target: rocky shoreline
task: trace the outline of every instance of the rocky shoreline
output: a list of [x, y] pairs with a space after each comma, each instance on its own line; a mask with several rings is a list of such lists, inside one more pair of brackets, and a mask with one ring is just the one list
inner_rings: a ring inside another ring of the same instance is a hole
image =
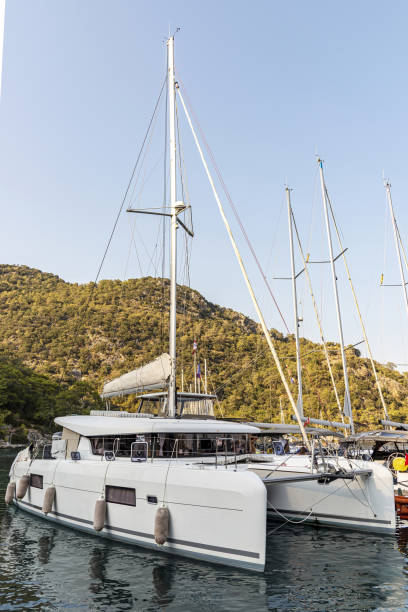
[[24, 444], [20, 443], [15, 443], [17, 444], [12, 443], [2, 440], [0, 440], [0, 450], [3, 449], [8, 449], [21, 448], [25, 446]]

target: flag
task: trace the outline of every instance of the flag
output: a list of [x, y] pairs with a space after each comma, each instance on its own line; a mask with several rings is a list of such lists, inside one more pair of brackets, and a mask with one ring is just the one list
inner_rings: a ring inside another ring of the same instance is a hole
[[197, 343], [194, 339], [193, 346], [192, 354], [194, 355], [197, 351]]
[[201, 379], [201, 371], [200, 362], [197, 367], [197, 371], [196, 375], [197, 379]]
[[406, 451], [405, 453], [405, 466], [407, 466], [408, 464], [408, 454]]
[[294, 385], [295, 381], [295, 380], [287, 363], [286, 366], [290, 380]]

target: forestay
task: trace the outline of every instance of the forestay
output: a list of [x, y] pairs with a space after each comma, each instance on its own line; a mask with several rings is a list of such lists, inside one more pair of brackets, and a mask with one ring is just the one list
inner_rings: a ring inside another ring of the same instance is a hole
[[162, 389], [167, 387], [171, 371], [171, 360], [169, 354], [164, 353], [151, 362], [119, 377], [105, 384], [100, 397], [105, 398], [158, 389]]

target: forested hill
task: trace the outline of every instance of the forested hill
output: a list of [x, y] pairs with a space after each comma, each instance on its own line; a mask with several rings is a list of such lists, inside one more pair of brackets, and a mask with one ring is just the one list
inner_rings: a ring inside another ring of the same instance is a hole
[[[48, 427], [56, 414], [84, 411], [99, 405], [98, 394], [103, 382], [147, 362], [168, 349], [167, 335], [169, 282], [149, 277], [124, 281], [108, 280], [82, 285], [68, 283], [56, 276], [23, 266], [0, 265], [0, 419], [15, 426], [22, 424]], [[240, 313], [210, 303], [196, 291], [180, 286], [178, 297], [178, 341], [179, 375], [183, 369], [186, 388], [193, 383], [192, 345], [195, 338], [198, 345], [198, 360], [204, 372], [204, 359], [208, 359], [209, 391], [217, 390], [223, 414], [261, 420], [279, 420], [279, 403], [281, 398], [286, 415], [290, 412], [279, 378], [257, 324]], [[338, 420], [339, 416], [322, 349], [318, 344], [302, 339], [305, 414]], [[380, 402], [368, 360], [359, 357], [358, 352], [350, 348], [348, 354], [352, 402], [356, 421], [373, 425], [381, 416]], [[408, 377], [378, 363], [378, 369], [390, 415], [394, 420], [407, 417]], [[296, 390], [296, 372], [294, 338], [272, 331], [278, 351], [295, 394]], [[339, 392], [343, 397], [342, 371], [338, 344], [330, 344], [331, 359]], [[122, 405], [131, 405], [132, 397], [122, 400]]]

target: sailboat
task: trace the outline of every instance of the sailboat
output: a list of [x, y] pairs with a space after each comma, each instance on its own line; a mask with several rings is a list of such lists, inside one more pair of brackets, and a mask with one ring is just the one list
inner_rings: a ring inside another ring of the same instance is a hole
[[178, 392], [176, 386], [176, 367], [177, 229], [184, 226], [179, 216], [185, 207], [177, 197], [175, 111], [174, 35], [167, 40], [170, 191], [170, 305], [169, 350], [150, 363], [105, 384], [102, 393], [104, 400], [129, 394], [141, 394], [138, 413], [112, 410], [94, 411], [90, 415], [57, 417], [55, 421], [61, 430], [53, 436], [52, 445], [41, 454], [31, 445], [18, 454], [11, 467], [5, 502], [13, 503], [20, 509], [54, 522], [96, 535], [171, 554], [259, 571], [264, 570], [266, 538], [266, 489], [261, 479], [250, 470], [237, 470], [237, 454], [249, 455], [258, 429], [253, 426], [204, 418], [183, 419], [183, 412], [192, 404], [208, 418], [214, 397], [206, 394]]
[[[275, 458], [277, 465], [273, 475], [282, 479], [268, 483], [268, 513], [275, 518], [310, 522], [332, 526], [391, 532], [395, 527], [395, 510], [390, 475], [384, 466], [360, 459], [340, 458], [335, 454], [326, 454], [321, 445], [321, 438], [327, 435], [327, 430], [308, 430], [313, 440], [313, 447], [310, 453], [305, 452], [302, 456], [289, 454]], [[341, 351], [345, 388], [344, 408], [341, 414], [343, 423], [304, 417], [303, 410], [302, 377], [296, 283], [296, 278], [300, 275], [295, 270], [293, 239], [293, 213], [291, 204], [290, 189], [286, 187], [291, 268], [298, 392], [297, 406], [303, 422], [348, 430], [355, 434], [348, 381], [348, 376], [335, 265], [329, 219], [327, 191], [324, 178], [322, 161], [318, 159], [328, 243]], [[282, 427], [261, 423], [256, 423], [262, 430], [264, 435], [283, 432]], [[320, 321], [315, 307], [323, 344], [338, 404], [339, 402]], [[305, 272], [307, 276], [314, 307], [315, 303], [306, 260], [301, 249]], [[343, 479], [342, 485], [330, 478], [330, 473]], [[287, 426], [287, 435], [292, 433], [296, 426]], [[259, 466], [257, 473], [262, 475], [265, 466]], [[322, 494], [322, 483], [326, 484], [326, 495]], [[344, 424], [343, 413], [350, 420]], [[376, 511], [371, 504], [376, 498]], [[319, 476], [319, 472], [325, 472], [326, 476]], [[381, 489], [382, 495], [376, 497]]]
[[[339, 458], [334, 461], [315, 461], [314, 444], [310, 442], [237, 246], [174, 72], [174, 35], [167, 40], [170, 198], [170, 223], [170, 304], [169, 351], [152, 362], [105, 383], [101, 396], [108, 402], [115, 397], [133, 394], [140, 400], [137, 412], [109, 410], [94, 411], [89, 415], [59, 417], [54, 420], [61, 430], [53, 436], [51, 445], [42, 452], [30, 446], [19, 453], [11, 467], [5, 501], [35, 515], [97, 536], [117, 540], [162, 552], [263, 572], [265, 561], [267, 508], [284, 516], [304, 516], [316, 523], [391, 533], [395, 527], [391, 474], [381, 467]], [[180, 100], [265, 337], [297, 421], [305, 447], [312, 453], [311, 457], [286, 458], [255, 454], [255, 441], [263, 430], [255, 424], [224, 421], [211, 418], [214, 395], [177, 391], [176, 303], [177, 299], [177, 230], [187, 230], [180, 217], [186, 205], [177, 199], [175, 105], [176, 92]], [[190, 418], [184, 418], [192, 407]]]
[[[383, 394], [367, 335], [346, 259], [339, 231], [332, 210], [331, 211], [335, 229], [345, 266], [346, 273], [349, 281], [368, 354], [384, 415], [380, 422], [383, 428], [350, 434], [341, 444], [342, 450], [354, 458], [365, 457], [375, 462], [379, 462], [387, 467], [393, 475], [394, 479], [395, 501], [398, 518], [408, 519], [408, 481], [406, 455], [408, 448], [408, 425], [390, 420], [386, 403]], [[404, 301], [408, 313], [408, 297], [401, 251], [404, 257], [405, 265], [408, 263], [395, 216], [391, 194], [391, 183], [387, 180], [384, 184], [386, 191], [387, 201], [391, 218]], [[327, 189], [324, 184], [324, 190], [331, 209]], [[383, 274], [381, 280], [381, 286], [388, 286], [383, 284]]]
[[[379, 460], [386, 460], [386, 465], [392, 472], [395, 479], [395, 498], [397, 513], [400, 518], [408, 521], [408, 477], [407, 468], [408, 434], [408, 424], [391, 420], [385, 410], [385, 418], [380, 421], [384, 429], [373, 432], [368, 432], [356, 440], [356, 445], [370, 449], [375, 459], [378, 455]], [[400, 276], [400, 283], [405, 307], [408, 314], [408, 300], [407, 283], [404, 268], [405, 263], [405, 271], [408, 265], [406, 253], [398, 226], [391, 194], [391, 182], [385, 179], [384, 184], [393, 232], [396, 255]], [[384, 284], [382, 274], [381, 279], [381, 286], [398, 286]]]

